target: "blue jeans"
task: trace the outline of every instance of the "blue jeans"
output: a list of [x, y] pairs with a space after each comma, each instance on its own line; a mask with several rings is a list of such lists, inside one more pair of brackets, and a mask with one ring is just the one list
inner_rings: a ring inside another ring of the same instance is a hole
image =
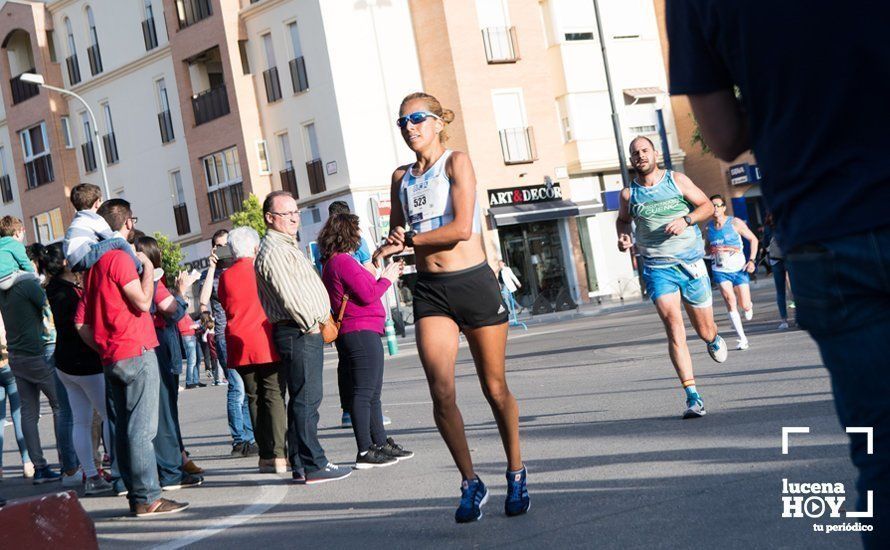
[[786, 278], [787, 272], [784, 259], [772, 265], [772, 273], [774, 280], [776, 292], [776, 302], [781, 319], [786, 320], [787, 318], [787, 309]]
[[197, 360], [197, 343], [195, 335], [181, 335], [186, 357], [186, 385], [196, 385], [200, 380], [200, 372]]
[[866, 438], [862, 433], [850, 435], [852, 461], [859, 471], [857, 486], [859, 496], [858, 511], [866, 510], [866, 491], [874, 491], [873, 518], [861, 522], [874, 524], [874, 532], [862, 534], [866, 548], [890, 548], [890, 440], [890, 363], [887, 358], [886, 342], [890, 329], [890, 227], [796, 248], [785, 256], [797, 307], [797, 321], [817, 342], [825, 365], [830, 373], [838, 416], [843, 427], [873, 427], [873, 454], [868, 454]]
[[[6, 403], [8, 397], [10, 408], [10, 415], [12, 419], [16, 441], [23, 464], [30, 461], [24, 436], [22, 431], [21, 410], [21, 404], [14, 376], [11, 369], [6, 365], [0, 369], [0, 422], [6, 418]], [[0, 468], [2, 468], [2, 463], [3, 435], [4, 429], [0, 425]]]
[[[249, 412], [249, 407], [245, 392], [243, 381], [238, 373], [233, 369], [225, 368], [224, 372], [228, 383], [227, 394], [227, 416], [230, 432], [234, 443], [253, 443], [255, 439]], [[227, 365], [227, 353], [224, 333], [217, 333], [215, 339], [219, 363], [223, 366]]]
[[136, 266], [138, 274], [142, 274], [142, 263], [135, 255], [132, 246], [123, 238], [116, 237], [110, 239], [102, 240], [90, 245], [90, 251], [79, 261], [71, 266], [72, 271], [76, 272], [89, 270], [106, 252], [113, 250], [122, 250], [126, 252], [130, 255]]
[[277, 325], [274, 329], [273, 340], [282, 361], [282, 373], [285, 377], [289, 399], [287, 404], [288, 422], [287, 440], [290, 463], [294, 471], [303, 470], [307, 474], [324, 468], [328, 462], [317, 436], [317, 427], [319, 419], [318, 411], [323, 395], [323, 341], [320, 334], [304, 334], [296, 327]]
[[106, 379], [111, 390], [116, 419], [115, 446], [118, 466], [124, 483], [129, 492], [128, 497], [131, 504], [149, 504], [158, 499], [161, 493], [154, 448], [152, 442], [157, 434], [159, 393], [159, 368], [154, 350], [145, 350], [142, 355], [115, 362], [104, 367]]
[[59, 406], [59, 413], [56, 417], [55, 433], [57, 439], [56, 443], [62, 471], [70, 471], [76, 469], [80, 464], [73, 444], [73, 416], [68, 397], [67, 390], [61, 381], [55, 369], [54, 353], [55, 345], [45, 346], [45, 358], [47, 363], [53, 370], [57, 398]]

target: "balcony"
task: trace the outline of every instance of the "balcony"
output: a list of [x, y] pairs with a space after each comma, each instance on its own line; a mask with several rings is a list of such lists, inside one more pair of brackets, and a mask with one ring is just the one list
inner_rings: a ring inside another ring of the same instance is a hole
[[494, 27], [482, 29], [484, 47], [487, 61], [489, 64], [514, 63], [520, 59], [518, 49], [518, 45], [515, 27]]
[[27, 180], [27, 185], [28, 189], [32, 189], [44, 184], [54, 181], [54, 175], [51, 155], [47, 154], [24, 164]]
[[309, 181], [310, 194], [316, 194], [324, 192], [326, 189], [324, 175], [324, 169], [322, 159], [316, 159], [306, 163], [307, 170]]
[[0, 179], [0, 197], [2, 197], [2, 203], [5, 204], [9, 203], [13, 201], [13, 197], [11, 183], [9, 175], [3, 175]]
[[304, 57], [303, 56], [290, 60], [289, 64], [293, 89], [294, 93], [298, 93], [308, 89], [308, 80], [306, 70]]
[[529, 163], [534, 162], [537, 158], [536, 148], [533, 130], [530, 126], [525, 128], [516, 128], [500, 130], [500, 140], [504, 161], [506, 165]]
[[193, 96], [192, 101], [193, 110], [195, 118], [195, 126], [200, 125], [226, 115], [230, 112], [226, 88], [224, 84]]
[[299, 197], [296, 177], [294, 168], [290, 168], [280, 171], [281, 189], [290, 193], [296, 199]]
[[158, 119], [162, 143], [166, 144], [172, 141], [175, 137], [173, 127], [171, 114], [169, 110], [166, 110], [158, 113]]
[[88, 173], [95, 171], [97, 167], [96, 155], [94, 143], [91, 140], [81, 145], [85, 172]]
[[177, 232], [177, 235], [184, 235], [190, 233], [190, 226], [187, 208], [187, 204], [183, 203], [174, 206], [173, 210]]
[[241, 181], [215, 190], [208, 193], [208, 199], [210, 207], [211, 217], [211, 222], [223, 221], [236, 212], [241, 211], [243, 200], [243, 185]]
[[72, 86], [80, 83], [81, 79], [81, 75], [79, 67], [78, 55], [74, 54], [66, 58], [66, 63], [68, 72], [69, 82]]
[[263, 72], [263, 77], [265, 86], [267, 101], [270, 103], [277, 101], [282, 97], [278, 72], [277, 67], [273, 67]]
[[179, 29], [181, 30], [205, 19], [212, 15], [211, 0], [176, 0], [177, 14], [178, 15]]
[[107, 164], [116, 164], [119, 160], [119, 156], [115, 136], [113, 132], [111, 132], [102, 136], [105, 157]]
[[146, 51], [150, 51], [158, 46], [158, 42], [156, 28], [154, 18], [142, 20], [142, 29]]
[[[21, 74], [10, 80], [13, 102], [13, 104], [17, 104], [33, 97], [39, 94], [39, 86], [21, 80]], [[36, 73], [34, 68], [25, 71], [25, 73]]]
[[103, 70], [101, 56], [98, 44], [94, 44], [87, 49], [91, 73], [94, 76], [100, 74]]

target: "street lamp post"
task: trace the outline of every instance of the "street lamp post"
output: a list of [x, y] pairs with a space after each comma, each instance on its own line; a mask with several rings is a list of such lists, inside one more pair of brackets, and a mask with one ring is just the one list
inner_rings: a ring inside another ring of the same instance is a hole
[[21, 80], [59, 93], [63, 95], [67, 95], [75, 98], [85, 107], [91, 120], [93, 128], [93, 133], [99, 156], [99, 162], [104, 188], [106, 200], [111, 198], [106, 168], [106, 162], [104, 154], [104, 149], [102, 145], [95, 116], [92, 110], [83, 97], [71, 91], [61, 88], [46, 84], [43, 76], [38, 74], [30, 73], [23, 73], [20, 78]]

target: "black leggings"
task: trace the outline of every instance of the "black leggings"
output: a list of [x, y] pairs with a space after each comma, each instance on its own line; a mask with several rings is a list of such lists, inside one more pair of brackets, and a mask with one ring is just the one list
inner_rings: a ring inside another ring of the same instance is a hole
[[339, 341], [345, 363], [349, 371], [352, 383], [352, 398], [350, 410], [352, 418], [353, 429], [359, 452], [365, 452], [372, 444], [381, 445], [386, 444], [386, 435], [382, 419], [381, 394], [383, 380], [384, 360], [382, 344], [380, 335], [373, 331], [357, 331], [340, 335]]

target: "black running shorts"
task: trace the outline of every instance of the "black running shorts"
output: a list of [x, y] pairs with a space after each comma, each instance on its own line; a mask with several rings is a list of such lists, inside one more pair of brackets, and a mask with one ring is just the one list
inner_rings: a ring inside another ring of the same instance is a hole
[[476, 328], [506, 323], [508, 319], [508, 310], [503, 301], [497, 278], [486, 262], [474, 267], [454, 272], [437, 273], [419, 272], [413, 296], [413, 307], [415, 322], [423, 317], [438, 316], [450, 317], [460, 328]]

